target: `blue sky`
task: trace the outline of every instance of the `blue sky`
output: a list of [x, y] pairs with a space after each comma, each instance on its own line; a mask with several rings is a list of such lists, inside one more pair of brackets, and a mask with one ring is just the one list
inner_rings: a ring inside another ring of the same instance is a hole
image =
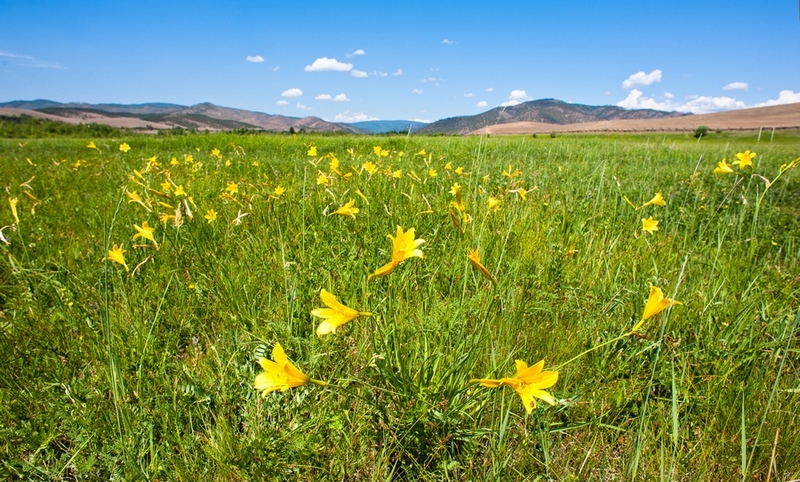
[[300, 2], [127, 1], [87, 2], [0, 0], [0, 102], [41, 98], [64, 102], [115, 103], [167, 102], [187, 105], [208, 102], [224, 106], [299, 117], [311, 115], [334, 121], [409, 119], [430, 120], [481, 113], [496, 106], [543, 98], [554, 98], [575, 103], [684, 111], [699, 113], [800, 101], [800, 21], [797, 2], [788, 0], [696, 1], [556, 1], [437, 2], [311, 1]]

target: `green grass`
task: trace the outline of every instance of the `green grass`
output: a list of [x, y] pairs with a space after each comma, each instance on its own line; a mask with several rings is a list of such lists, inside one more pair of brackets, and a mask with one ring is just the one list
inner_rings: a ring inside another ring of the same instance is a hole
[[[0, 244], [0, 470], [4, 479], [293, 480], [641, 480], [766, 479], [785, 480], [800, 478], [798, 311], [800, 307], [800, 178], [796, 169], [786, 172], [765, 192], [766, 181], [800, 154], [800, 137], [788, 132], [757, 140], [756, 134], [711, 135], [698, 141], [687, 135], [512, 137], [371, 137], [192, 135], [165, 138], [0, 140], [0, 178], [9, 198], [18, 198], [18, 224], [3, 198], [0, 225], [9, 244]], [[514, 390], [483, 388], [468, 379], [513, 377], [515, 359], [559, 369], [555, 407], [542, 402], [529, 416]], [[329, 386], [307, 385], [261, 397], [252, 387], [260, 356], [269, 358], [277, 341], [300, 370]], [[324, 287], [349, 307], [372, 312], [319, 339], [311, 309], [323, 307], [318, 295]], [[390, 235], [398, 224], [423, 238], [424, 259], [408, 259], [385, 278], [366, 279], [392, 258]], [[651, 283], [682, 303], [646, 321], [639, 334], [611, 342], [639, 322]], [[718, 161], [748, 149], [756, 151], [755, 168], [720, 177], [712, 172]], [[448, 215], [451, 185], [460, 183], [471, 222], [456, 228]], [[465, 257], [475, 247], [498, 284], [483, 279]], [[316, 183], [321, 171], [330, 174], [328, 152], [339, 158], [340, 172], [327, 187]], [[132, 234], [145, 221], [154, 227], [158, 248]], [[105, 258], [114, 243], [122, 247], [131, 272]], [[326, 216], [351, 198], [360, 210], [356, 217]], [[668, 205], [632, 209], [623, 196], [639, 206], [661, 191]], [[658, 232], [643, 236], [640, 221], [650, 215], [660, 221]], [[161, 223], [158, 215], [173, 213], [179, 201], [184, 224]], [[129, 200], [125, 190], [141, 194], [151, 211]], [[360, 169], [366, 160], [382, 169], [372, 177]], [[489, 195], [501, 199], [499, 210], [486, 212]], [[240, 189], [231, 199], [222, 196], [231, 181]], [[513, 179], [500, 174], [510, 165], [522, 173]], [[212, 224], [202, 217], [211, 208], [219, 214]], [[372, 150], [378, 144], [390, 154], [379, 159]], [[568, 359], [609, 341], [564, 367]], [[191, 199], [173, 195], [179, 184]], [[400, 180], [385, 174], [401, 168]], [[93, 139], [100, 151], [85, 147]]]

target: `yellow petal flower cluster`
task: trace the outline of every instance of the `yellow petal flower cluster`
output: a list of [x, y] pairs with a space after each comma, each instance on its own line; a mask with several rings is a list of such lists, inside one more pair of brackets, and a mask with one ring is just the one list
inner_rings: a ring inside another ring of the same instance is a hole
[[127, 272], [129, 268], [126, 262], [124, 256], [125, 251], [121, 249], [116, 243], [108, 253], [107, 259], [115, 262], [123, 266]]
[[262, 357], [257, 360], [264, 371], [256, 376], [254, 383], [255, 389], [262, 392], [262, 397], [274, 391], [285, 391], [292, 388], [304, 385], [310, 382], [324, 387], [325, 383], [317, 380], [313, 380], [298, 369], [288, 360], [280, 343], [276, 343], [272, 351], [273, 361]]
[[647, 233], [652, 234], [658, 230], [659, 221], [655, 220], [651, 215], [650, 217], [642, 220], [642, 230]]
[[336, 214], [338, 215], [349, 216], [355, 220], [355, 214], [360, 212], [359, 208], [354, 206], [355, 200], [350, 198], [350, 201], [335, 211], [331, 213], [331, 215]]
[[731, 165], [727, 163], [727, 159], [723, 159], [723, 160], [719, 162], [717, 168], [714, 169], [714, 173], [719, 175], [723, 174], [734, 173], [734, 171], [731, 166]]
[[423, 239], [415, 239], [415, 229], [411, 228], [404, 232], [400, 226], [397, 226], [397, 231], [395, 236], [387, 235], [392, 241], [392, 260], [369, 276], [368, 279], [385, 276], [389, 274], [406, 259], [413, 257], [423, 258], [423, 253], [418, 247], [425, 242]]
[[323, 288], [320, 293], [320, 299], [329, 308], [318, 308], [311, 311], [311, 315], [324, 319], [316, 329], [317, 336], [321, 336], [330, 333], [335, 333], [337, 328], [360, 316], [371, 316], [370, 312], [360, 312], [344, 305], [337, 300], [335, 296]]
[[630, 332], [636, 332], [646, 320], [654, 316], [668, 308], [676, 304], [682, 304], [681, 302], [671, 299], [667, 299], [665, 298], [661, 289], [651, 285], [651, 290], [641, 319]]
[[468, 259], [477, 270], [486, 278], [494, 282], [496, 282], [486, 267], [481, 263], [478, 251], [476, 250], [468, 249], [467, 256]]
[[514, 377], [497, 379], [471, 379], [469, 383], [480, 383], [483, 387], [494, 388], [508, 386], [514, 389], [520, 397], [527, 412], [529, 415], [537, 405], [536, 398], [540, 399], [551, 405], [555, 405], [555, 399], [547, 392], [542, 389], [553, 387], [558, 379], [558, 371], [542, 371], [544, 364], [544, 359], [530, 367], [524, 361], [516, 360], [517, 372]]
[[738, 165], [741, 170], [748, 166], [753, 167], [753, 160], [757, 154], [753, 152], [752, 154], [750, 150], [746, 150], [744, 153], [740, 152], [735, 155], [736, 159], [732, 165]]

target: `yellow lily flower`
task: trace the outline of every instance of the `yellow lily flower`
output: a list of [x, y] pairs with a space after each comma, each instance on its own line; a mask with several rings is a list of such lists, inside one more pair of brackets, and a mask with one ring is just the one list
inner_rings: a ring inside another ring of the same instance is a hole
[[126, 153], [130, 150], [130, 146], [126, 143], [122, 143], [119, 147], [120, 151]]
[[508, 386], [514, 389], [521, 398], [527, 413], [530, 414], [537, 406], [536, 397], [551, 405], [555, 405], [555, 399], [547, 392], [541, 389], [552, 387], [558, 380], [558, 371], [542, 371], [544, 364], [544, 359], [530, 367], [524, 362], [520, 360], [516, 360], [517, 372], [514, 377], [498, 379], [471, 379], [469, 383], [480, 383], [483, 387], [496, 388], [504, 386]]
[[666, 203], [663, 197], [662, 193], [659, 192], [649, 201], [643, 204], [642, 207], [644, 207], [650, 205], [657, 205], [662, 207], [666, 206]]
[[108, 253], [107, 259], [115, 262], [124, 266], [126, 272], [129, 271], [129, 268], [125, 261], [124, 254], [125, 251], [120, 248], [115, 244], [112, 249]]
[[19, 220], [17, 208], [18, 202], [18, 198], [10, 198], [9, 196], [9, 204], [16, 224], [19, 224]]
[[308, 156], [315, 157], [317, 156], [317, 150], [315, 146], [312, 146], [308, 149], [307, 154]]
[[423, 252], [418, 247], [425, 242], [423, 239], [415, 239], [415, 228], [410, 228], [405, 233], [400, 226], [397, 226], [396, 236], [387, 235], [393, 242], [392, 259], [389, 263], [381, 267], [368, 277], [368, 280], [377, 277], [385, 276], [389, 274], [406, 259], [413, 257], [423, 258]]
[[359, 208], [355, 207], [354, 206], [355, 199], [350, 199], [350, 201], [335, 211], [331, 213], [331, 215], [336, 214], [340, 215], [349, 216], [354, 219], [356, 213], [360, 212]]
[[204, 216], [208, 223], [211, 223], [217, 219], [217, 213], [216, 211], [212, 209], [207, 212]]
[[735, 155], [736, 159], [732, 165], [739, 165], [740, 169], [744, 169], [747, 166], [753, 167], [753, 158], [755, 158], [757, 154], [753, 152], [752, 154], [750, 150], [747, 150], [743, 153], [740, 152]]
[[642, 219], [642, 230], [647, 233], [653, 234], [653, 232], [658, 230], [659, 221], [653, 219], [651, 215], [648, 219]]
[[291, 363], [286, 356], [284, 351], [280, 344], [276, 343], [272, 351], [273, 361], [262, 357], [257, 360], [264, 371], [256, 376], [254, 383], [254, 388], [262, 392], [262, 397], [274, 391], [285, 391], [292, 388], [304, 385], [310, 382], [322, 386], [326, 385], [325, 382], [312, 379], [304, 374]]
[[335, 296], [323, 288], [320, 293], [320, 297], [323, 302], [328, 308], [318, 308], [311, 311], [311, 315], [324, 319], [316, 329], [317, 336], [321, 336], [330, 333], [335, 333], [337, 328], [360, 316], [371, 316], [371, 312], [360, 312], [344, 305], [337, 300]]
[[654, 316], [668, 308], [676, 304], [682, 304], [681, 302], [665, 298], [661, 289], [651, 285], [651, 290], [641, 319], [630, 332], [636, 332], [646, 320]]
[[95, 144], [94, 141], [90, 141], [88, 145], [87, 144], [87, 148], [94, 149], [99, 151], [99, 150]]
[[277, 186], [274, 190], [274, 195], [277, 197], [279, 197], [283, 195], [286, 191], [286, 189], [285, 188], [281, 186]]
[[143, 222], [141, 227], [137, 225], [133, 225], [137, 232], [132, 239], [135, 240], [139, 238], [144, 238], [149, 240], [153, 242], [157, 247], [157, 243], [154, 237], [154, 228], [150, 227], [147, 222], [147, 221]]
[[234, 182], [228, 182], [225, 191], [230, 193], [233, 194], [238, 194], [239, 192], [238, 184]]
[[714, 169], [714, 173], [717, 174], [723, 174], [734, 173], [734, 170], [732, 168], [730, 164], [728, 164], [726, 159], [723, 159], [723, 160], [719, 162], [717, 168]]
[[494, 279], [486, 267], [481, 263], [478, 251], [476, 250], [468, 249], [467, 258], [478, 271], [486, 278], [495, 283]]

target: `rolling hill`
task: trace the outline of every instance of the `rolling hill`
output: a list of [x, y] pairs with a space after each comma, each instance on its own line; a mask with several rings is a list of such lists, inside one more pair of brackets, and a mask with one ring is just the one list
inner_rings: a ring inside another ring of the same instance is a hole
[[649, 109], [629, 110], [616, 106], [593, 106], [578, 104], [572, 104], [553, 99], [542, 99], [522, 103], [512, 106], [498, 107], [477, 115], [454, 117], [440, 120], [420, 129], [418, 133], [466, 134], [488, 126], [516, 122], [533, 122], [558, 125], [575, 124], [608, 120], [670, 118], [686, 115], [676, 112], [667, 112]]
[[313, 116], [302, 118], [291, 117], [218, 106], [210, 103], [203, 103], [191, 106], [163, 103], [153, 103], [129, 105], [111, 104], [61, 103], [47, 100], [35, 100], [33, 101], [14, 101], [0, 104], [0, 115], [26, 115], [77, 124], [99, 123], [124, 128], [154, 130], [178, 128], [209, 131], [245, 129], [284, 132], [289, 130], [315, 132], [338, 132], [361, 133], [365, 131], [345, 124], [328, 122]]

